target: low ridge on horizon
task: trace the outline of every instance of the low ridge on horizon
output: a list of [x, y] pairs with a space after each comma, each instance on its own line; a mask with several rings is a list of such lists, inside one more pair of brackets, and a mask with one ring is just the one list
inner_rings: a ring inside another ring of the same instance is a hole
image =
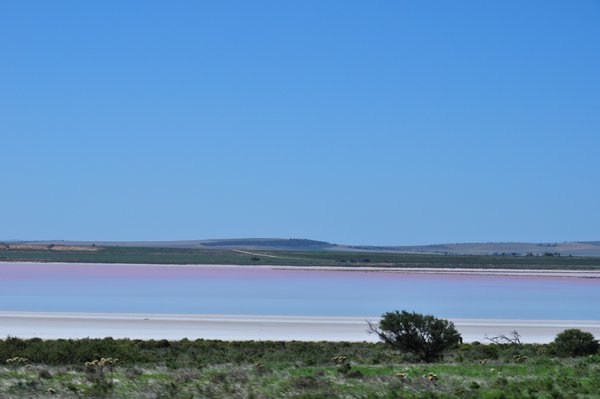
[[445, 243], [418, 245], [355, 245], [337, 244], [319, 240], [292, 238], [228, 238], [226, 239], [131, 241], [94, 241], [62, 240], [5, 240], [4, 243], [26, 243], [46, 245], [82, 245], [127, 246], [181, 248], [211, 248], [234, 249], [273, 250], [322, 251], [355, 251], [378, 252], [395, 252], [467, 255], [511, 255], [516, 256], [552, 254], [584, 256], [600, 256], [600, 241], [531, 242], [479, 242]]

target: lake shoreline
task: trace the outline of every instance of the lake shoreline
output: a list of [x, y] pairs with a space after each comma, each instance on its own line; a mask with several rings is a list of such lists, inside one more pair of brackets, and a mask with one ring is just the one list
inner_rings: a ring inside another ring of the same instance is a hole
[[[258, 340], [263, 341], [320, 341], [377, 342], [377, 335], [367, 333], [367, 321], [378, 322], [378, 317], [240, 315], [202, 314], [105, 313], [104, 313], [0, 311], [0, 335], [23, 338], [62, 339], [101, 338], [157, 339], [178, 340], [185, 338], [236, 341]], [[510, 335], [512, 331], [517, 330], [525, 343], [550, 343], [558, 333], [568, 328], [579, 328], [600, 336], [600, 320], [534, 320], [449, 318], [463, 336], [464, 342], [485, 341], [486, 336], [493, 337], [501, 334]]]
[[600, 279], [600, 271], [596, 270], [576, 269], [517, 269], [495, 268], [462, 268], [450, 267], [446, 268], [432, 267], [397, 267], [363, 266], [350, 267], [344, 266], [301, 266], [279, 265], [251, 265], [229, 264], [162, 264], [140, 263], [113, 263], [81, 262], [65, 262], [15, 261], [3, 261], [0, 264], [27, 264], [31, 265], [42, 264], [73, 265], [80, 265], [136, 267], [166, 267], [199, 268], [248, 269], [306, 271], [347, 272], [405, 273], [412, 274], [459, 275], [521, 277], [551, 277]]

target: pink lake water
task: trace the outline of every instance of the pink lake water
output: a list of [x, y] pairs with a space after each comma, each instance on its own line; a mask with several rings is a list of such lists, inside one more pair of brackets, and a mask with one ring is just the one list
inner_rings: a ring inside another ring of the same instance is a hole
[[287, 270], [245, 267], [175, 266], [54, 263], [40, 264], [12, 262], [0, 264], [0, 310], [23, 311], [154, 313], [229, 314], [246, 315], [374, 316], [393, 309], [404, 309], [455, 318], [545, 319], [600, 320], [600, 279], [587, 278], [480, 276], [351, 271]]

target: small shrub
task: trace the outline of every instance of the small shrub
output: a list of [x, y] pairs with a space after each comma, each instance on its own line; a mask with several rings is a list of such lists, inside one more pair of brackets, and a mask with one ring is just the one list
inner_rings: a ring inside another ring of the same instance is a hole
[[396, 376], [403, 382], [408, 380], [408, 372], [399, 372], [401, 373], [396, 373]]
[[352, 368], [348, 359], [346, 356], [336, 356], [332, 358], [332, 361], [336, 363], [338, 372], [344, 375], [346, 375], [351, 369]]
[[43, 368], [38, 371], [38, 377], [41, 379], [48, 379], [52, 378], [52, 375], [48, 369]]
[[349, 370], [345, 375], [346, 378], [354, 378], [359, 379], [357, 378], [361, 378], [365, 375], [359, 370], [353, 369], [354, 370]]
[[[96, 359], [92, 361], [84, 362], [85, 370], [87, 374], [87, 379], [94, 384], [90, 389], [90, 395], [101, 395], [106, 393], [113, 388], [113, 381], [112, 376], [116, 365], [119, 359], [113, 358], [101, 358], [100, 360]], [[110, 372], [110, 378], [106, 379], [106, 372]]]
[[525, 362], [528, 358], [527, 356], [523, 356], [519, 354], [515, 354], [517, 355], [513, 355], [512, 359], [517, 363], [521, 363]]
[[435, 373], [431, 373], [431, 372], [426, 375], [426, 378], [429, 382], [434, 383], [439, 379], [437, 375]]
[[291, 383], [294, 388], [301, 389], [316, 389], [320, 388], [324, 385], [323, 382], [313, 376], [299, 376], [292, 379]]
[[553, 343], [556, 353], [560, 356], [583, 356], [596, 354], [600, 346], [599, 342], [594, 337], [591, 333], [582, 331], [578, 329], [567, 329], [557, 335]]
[[262, 361], [259, 361], [255, 363], [255, 369], [258, 374], [262, 374], [267, 369]]
[[127, 378], [132, 379], [134, 379], [142, 375], [143, 373], [144, 372], [140, 369], [136, 367], [134, 367], [126, 370], [125, 374]]
[[351, 370], [351, 366], [349, 363], [346, 363], [338, 365], [337, 370], [340, 373], [344, 375], [348, 374]]
[[17, 366], [21, 366], [25, 365], [29, 363], [29, 359], [24, 357], [14, 357], [6, 360], [6, 362], [8, 365]]
[[462, 339], [452, 322], [429, 315], [424, 315], [414, 312], [398, 311], [384, 313], [377, 327], [369, 322], [369, 328], [370, 332], [376, 333], [382, 341], [400, 350], [415, 354], [422, 360], [429, 362], [435, 361], [442, 357], [444, 351], [462, 342]]

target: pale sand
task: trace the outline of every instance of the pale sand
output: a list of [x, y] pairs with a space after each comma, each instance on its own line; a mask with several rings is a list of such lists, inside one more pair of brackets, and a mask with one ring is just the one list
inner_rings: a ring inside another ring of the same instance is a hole
[[304, 271], [356, 272], [369, 272], [447, 275], [472, 275], [518, 277], [556, 277], [579, 278], [591, 278], [596, 279], [600, 278], [600, 270], [571, 270], [557, 269], [553, 270], [543, 269], [529, 269], [465, 268], [450, 267], [446, 268], [422, 267], [403, 267], [361, 266], [352, 267], [344, 266], [309, 266], [269, 265], [247, 265], [199, 264], [179, 264], [117, 263], [90, 263], [68, 262], [0, 261], [0, 265], [5, 264], [47, 264], [84, 266], [109, 266], [132, 267], [160, 267], [165, 268], [172, 267], [195, 268], [249, 269]]
[[[13, 312], [3, 310], [0, 314], [0, 337], [13, 336], [24, 338], [38, 337], [45, 339], [68, 338], [100, 338], [110, 336], [114, 338], [149, 339], [166, 339], [173, 340], [185, 338], [191, 339], [252, 340], [351, 341], [378, 341], [377, 336], [368, 333], [366, 320], [377, 321], [378, 317], [326, 317], [304, 316], [248, 316], [216, 315], [140, 314], [94, 313]], [[508, 335], [515, 329], [521, 334], [523, 342], [543, 343], [552, 341], [558, 332], [568, 328], [579, 328], [600, 337], [600, 321], [550, 320], [501, 320], [479, 319], [451, 319], [462, 335], [465, 342], [484, 341], [485, 336]]]

